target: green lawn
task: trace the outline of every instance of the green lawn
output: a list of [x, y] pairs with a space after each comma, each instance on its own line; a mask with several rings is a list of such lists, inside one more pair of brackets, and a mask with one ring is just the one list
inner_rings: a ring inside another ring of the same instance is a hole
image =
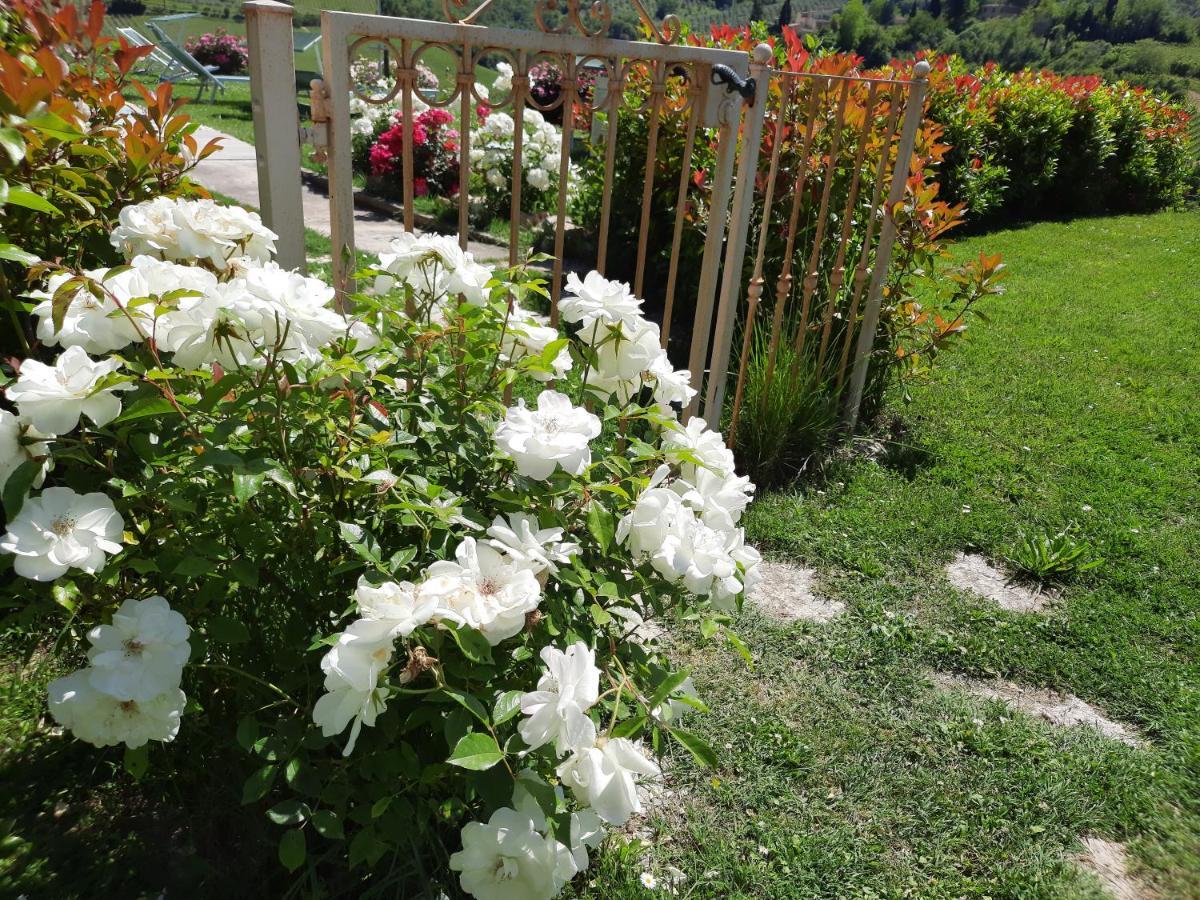
[[[989, 306], [990, 323], [975, 323], [971, 344], [951, 354], [902, 414], [909, 430], [880, 463], [863, 460], [835, 467], [823, 483], [763, 498], [749, 512], [748, 533], [769, 555], [815, 568], [821, 595], [846, 602], [848, 613], [828, 626], [777, 627], [748, 610], [739, 631], [755, 650], [753, 672], [728, 648], [680, 638], [677, 648], [713, 711], [693, 723], [724, 755], [716, 776], [674, 759], [682, 789], [657, 816], [649, 860], [610, 852], [586, 897], [645, 897], [637, 876], [649, 869], [663, 882], [668, 864], [686, 873], [691, 897], [1097, 897], [1096, 886], [1063, 861], [1091, 833], [1127, 842], [1141, 875], [1166, 898], [1200, 897], [1200, 580], [1195, 563], [1200, 552], [1200, 282], [1200, 213], [1048, 223], [965, 241], [955, 252], [1003, 251], [1011, 270], [1007, 294]], [[1000, 555], [1022, 527], [1058, 529], [1072, 523], [1107, 561], [1066, 587], [1056, 611], [1046, 616], [1009, 614], [950, 589], [940, 571], [960, 548]], [[1084, 729], [1057, 730], [1002, 707], [938, 693], [926, 681], [931, 670], [993, 676], [1074, 693], [1144, 732], [1150, 748], [1136, 751]]]
[[[860, 457], [828, 466], [821, 481], [759, 499], [748, 515], [748, 534], [770, 557], [816, 568], [819, 594], [846, 602], [848, 613], [828, 625], [776, 626], [747, 609], [737, 629], [755, 652], [752, 671], [732, 649], [678, 632], [673, 644], [712, 711], [689, 722], [719, 750], [721, 768], [710, 773], [673, 754], [667, 761], [674, 793], [651, 816], [648, 847], [610, 845], [574, 890], [591, 899], [648, 897], [638, 877], [649, 870], [664, 884], [671, 865], [686, 875], [679, 896], [722, 898], [897, 897], [1100, 898], [1099, 887], [1066, 861], [1085, 834], [1126, 841], [1139, 875], [1165, 898], [1200, 897], [1200, 452], [1200, 282], [1200, 212], [1044, 224], [963, 241], [954, 253], [1003, 252], [1011, 270], [1006, 292], [912, 400], [893, 409], [904, 425], [879, 462]], [[163, 781], [139, 791], [119, 771], [121, 755], [57, 739], [40, 723], [47, 666], [4, 644], [0, 654], [0, 896], [95, 896], [184, 895], [200, 876], [248, 890], [264, 872], [279, 879], [272, 852], [254, 850], [276, 834], [253, 818], [231, 842], [225, 810], [242, 775], [212, 772], [212, 816], [195, 815]], [[1021, 529], [1072, 525], [1106, 562], [1067, 585], [1050, 615], [1014, 615], [954, 592], [940, 573], [960, 548], [1000, 555]], [[995, 677], [1074, 693], [1142, 732], [1149, 746], [1135, 750], [1084, 729], [1057, 730], [1001, 707], [936, 692], [927, 679], [932, 670]], [[328, 253], [327, 243], [313, 237], [309, 252]]]

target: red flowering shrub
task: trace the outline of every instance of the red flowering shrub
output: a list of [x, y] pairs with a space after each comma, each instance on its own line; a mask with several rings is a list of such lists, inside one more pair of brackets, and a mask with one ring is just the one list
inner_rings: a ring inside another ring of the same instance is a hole
[[218, 74], [231, 75], [247, 72], [249, 56], [245, 38], [227, 33], [224, 29], [218, 28], [216, 32], [187, 39], [185, 47], [202, 65], [215, 66]]
[[[425, 110], [416, 116], [412, 123], [414, 195], [450, 196], [458, 192], [459, 154], [459, 133], [451, 127], [453, 116], [444, 109], [434, 107]], [[382, 178], [399, 192], [402, 190], [405, 127], [401, 117], [398, 113], [393, 118], [391, 126], [381, 133], [370, 148], [368, 157], [370, 174]]]

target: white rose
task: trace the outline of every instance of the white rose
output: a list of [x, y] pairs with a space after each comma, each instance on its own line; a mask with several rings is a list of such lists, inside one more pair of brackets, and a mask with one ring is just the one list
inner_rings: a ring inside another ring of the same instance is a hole
[[437, 615], [479, 630], [493, 647], [520, 632], [525, 625], [526, 614], [536, 609], [541, 598], [541, 588], [532, 568], [526, 563], [503, 554], [492, 547], [468, 536], [456, 547], [455, 560], [434, 562], [427, 570], [427, 579], [418, 589], [419, 595], [436, 598]]
[[420, 595], [416, 586], [408, 582], [386, 582], [375, 586], [361, 576], [353, 597], [360, 615], [365, 619], [388, 623], [391, 637], [407, 637], [417, 628], [429, 622], [436, 610], [435, 599]]
[[153, 596], [143, 600], [127, 599], [113, 616], [112, 624], [95, 626], [87, 635], [92, 645], [88, 652], [90, 682], [95, 689], [121, 700], [147, 701], [179, 686], [183, 667], [190, 653], [189, 637], [190, 629], [182, 615], [172, 610], [163, 596]]
[[596, 358], [594, 367], [588, 375], [587, 387], [603, 396], [616, 394], [621, 402], [627, 401], [644, 383], [650, 376], [650, 369], [666, 356], [660, 345], [660, 333], [656, 324], [644, 321], [635, 325], [626, 323], [614, 328], [605, 328], [596, 323], [590, 331], [600, 336], [600, 340], [594, 342]]
[[463, 849], [451, 855], [448, 867], [458, 872], [462, 889], [480, 900], [548, 900], [558, 894], [562, 888], [578, 871], [570, 850], [562, 843], [541, 833], [534, 818], [525, 813], [502, 806], [493, 813], [487, 824], [471, 821], [462, 830]]
[[177, 735], [186, 702], [185, 694], [177, 687], [147, 700], [122, 700], [96, 690], [92, 685], [86, 668], [51, 682], [48, 689], [50, 711], [58, 722], [73, 733], [76, 738], [100, 747], [123, 743], [130, 748], [139, 748], [151, 740], [169, 742]]
[[727, 447], [721, 433], [708, 430], [707, 422], [700, 418], [691, 418], [685, 427], [675, 422], [663, 430], [662, 447], [668, 456], [679, 460], [684, 478], [690, 478], [695, 468], [695, 463], [683, 459], [680, 451], [686, 451], [698, 460], [700, 464], [719, 474], [732, 474], [736, 468], [732, 451]]
[[641, 754], [637, 746], [626, 738], [600, 740], [597, 746], [576, 750], [569, 759], [559, 765], [557, 772], [564, 785], [571, 789], [579, 801], [590, 806], [601, 819], [614, 826], [622, 826], [634, 814], [643, 811], [636, 789], [637, 776], [656, 777], [662, 775], [658, 766]]
[[121, 403], [115, 392], [133, 390], [133, 385], [121, 383], [102, 389], [98, 387], [100, 380], [120, 369], [121, 359], [92, 360], [80, 346], [72, 346], [58, 356], [52, 367], [31, 358], [23, 361], [17, 380], [6, 389], [8, 399], [17, 404], [21, 417], [42, 433], [60, 435], [69, 433], [77, 426], [81, 415], [86, 415], [98, 428], [117, 418], [121, 411]]
[[354, 723], [342, 756], [349, 756], [353, 750], [363, 726], [373, 727], [379, 714], [385, 710], [388, 693], [387, 689], [373, 686], [362, 691], [343, 679], [334, 671], [326, 675], [324, 686], [326, 692], [315, 703], [312, 714], [314, 723], [321, 728], [323, 736], [330, 737], [341, 734], [350, 723]]
[[581, 324], [581, 335], [591, 334], [594, 323], [613, 326], [624, 323], [636, 326], [642, 323], [641, 300], [635, 297], [627, 284], [606, 279], [595, 271], [590, 271], [582, 281], [574, 271], [568, 274], [565, 292], [559, 302], [559, 311], [564, 321]]
[[520, 701], [522, 713], [528, 717], [519, 724], [519, 733], [532, 750], [552, 742], [560, 756], [577, 748], [593, 746], [596, 739], [596, 728], [586, 711], [598, 701], [600, 672], [595, 663], [595, 653], [580, 640], [563, 652], [551, 647], [544, 648], [540, 656], [547, 670], [539, 680], [536, 691], [524, 693]]
[[515, 559], [528, 565], [537, 573], [544, 571], [557, 572], [559, 563], [566, 564], [579, 549], [578, 544], [562, 541], [563, 528], [542, 528], [534, 516], [522, 513], [509, 514], [507, 519], [497, 516], [487, 531], [491, 545]]
[[494, 437], [499, 449], [513, 458], [521, 475], [540, 480], [548, 479], [558, 466], [572, 474], [579, 475], [592, 462], [589, 441], [601, 434], [600, 418], [580, 407], [573, 407], [568, 396], [548, 389], [539, 395], [536, 410], [527, 409], [522, 399], [518, 405], [507, 410], [505, 420], [497, 427]]
[[529, 170], [526, 174], [526, 178], [530, 186], [536, 190], [541, 191], [545, 191], [549, 189], [551, 182], [549, 174], [544, 168], [536, 167]]
[[42, 434], [16, 415], [6, 410], [0, 410], [0, 492], [2, 492], [10, 476], [25, 462], [39, 459], [43, 459], [43, 464], [33, 483], [33, 487], [40, 487], [50, 463], [49, 456], [49, 447], [46, 441], [49, 436]]
[[107, 554], [119, 553], [124, 521], [108, 497], [99, 492], [81, 495], [66, 487], [54, 487], [26, 500], [16, 517], [8, 523], [8, 531], [0, 540], [0, 551], [14, 554], [14, 569], [19, 576], [38, 581], [52, 581], [74, 567], [90, 574], [102, 570]]

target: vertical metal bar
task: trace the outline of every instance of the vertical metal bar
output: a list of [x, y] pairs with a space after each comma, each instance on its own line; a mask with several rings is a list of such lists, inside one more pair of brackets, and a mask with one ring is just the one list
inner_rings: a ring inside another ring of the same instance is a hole
[[666, 350], [669, 341], [679, 262], [688, 191], [691, 178], [691, 166], [698, 123], [703, 111], [700, 107], [704, 97], [704, 87], [709, 77], [709, 67], [696, 66], [691, 73], [696, 82], [689, 85], [689, 96], [688, 121], [677, 194], [676, 209], [663, 317], [661, 329], [661, 347]]
[[795, 84], [794, 79], [785, 79], [781, 91], [764, 199], [763, 212], [753, 274], [747, 289], [748, 305], [734, 399], [727, 439], [728, 444], [732, 449], [735, 445], [741, 406], [744, 394], [747, 367], [750, 354], [757, 311], [764, 284], [763, 269], [768, 236], [770, 232], [778, 167], [787, 121], [787, 112], [794, 94]]
[[645, 165], [640, 222], [638, 236], [638, 244], [633, 293], [641, 298], [644, 279], [644, 272], [647, 253], [648, 237], [657, 154], [657, 147], [661, 108], [665, 95], [665, 81], [668, 67], [666, 61], [654, 61], [654, 75], [651, 90], [651, 105], [648, 132], [647, 154]]
[[610, 79], [608, 103], [609, 107], [605, 155], [604, 180], [604, 190], [602, 194], [596, 269], [600, 274], [604, 274], [606, 267], [609, 231], [611, 215], [617, 134], [625, 84], [626, 62], [616, 57], [613, 61], [614, 69], [614, 78]]
[[304, 232], [300, 173], [301, 153], [292, 30], [293, 7], [273, 0], [252, 0], [244, 4], [250, 57], [249, 68], [258, 182], [259, 204], [265, 224], [278, 235], [276, 256], [279, 264], [286, 269], [305, 269]]
[[845, 111], [848, 101], [851, 81], [846, 79], [843, 83], [835, 115], [835, 124], [830, 144], [819, 210], [817, 216], [815, 233], [802, 288], [802, 299], [799, 326], [796, 339], [796, 350], [792, 368], [795, 373], [800, 363], [806, 339], [810, 306], [817, 282], [821, 247], [823, 241], [832, 186], [836, 175]]
[[823, 96], [829, 84], [828, 79], [812, 79], [810, 85], [809, 102], [807, 107], [805, 135], [796, 164], [797, 173], [796, 182], [793, 186], [793, 200], [787, 228], [787, 236], [780, 274], [776, 287], [776, 300], [770, 337], [764, 391], [769, 394], [773, 381], [777, 351], [783, 326], [783, 319], [786, 302], [791, 295], [792, 279], [791, 270], [798, 225], [798, 218], [807, 175], [808, 158], [814, 134], [818, 96]]
[[458, 88], [461, 93], [460, 102], [460, 121], [459, 208], [458, 227], [460, 248], [465, 251], [468, 245], [469, 231], [470, 134], [473, 111], [473, 92], [474, 76], [473, 55], [470, 41], [464, 40], [461, 49], [460, 71], [457, 75]]
[[750, 74], [756, 81], [755, 97], [743, 117], [741, 152], [730, 222], [716, 322], [713, 353], [704, 407], [705, 417], [716, 425], [720, 422], [736, 316], [736, 307], [742, 282], [744, 258], [755, 186], [769, 87], [769, 63], [772, 57], [770, 45], [760, 44], [752, 52]]
[[682, 415], [684, 423], [698, 411], [711, 329], [721, 247], [723, 241], [731, 191], [737, 140], [737, 132], [742, 105], [740, 100], [730, 97], [723, 100], [719, 112], [720, 120], [717, 157], [714, 171], [708, 229], [703, 252], [689, 362], [689, 368], [697, 394]]
[[551, 289], [551, 325], [558, 326], [558, 301], [561, 294], [564, 263], [563, 252], [565, 242], [566, 206], [570, 168], [570, 157], [574, 120], [574, 107], [577, 94], [575, 58], [573, 54], [567, 54], [565, 58], [566, 63], [562, 85], [563, 93], [563, 123], [559, 175], [554, 251], [553, 278]]
[[814, 370], [814, 381], [819, 380], [830, 338], [834, 312], [845, 277], [845, 259], [850, 239], [851, 225], [861, 177], [861, 170], [870, 131], [878, 83], [871, 81], [863, 111], [863, 123], [858, 134], [858, 143], [852, 167], [852, 174], [842, 214], [842, 224], [838, 245], [838, 249], [829, 280], [828, 295], [824, 314], [821, 341]]
[[922, 59], [916, 65], [904, 116], [904, 122], [878, 247], [856, 352], [856, 357], [843, 419], [847, 431], [851, 433], [857, 424], [868, 367], [877, 329], [884, 284], [888, 271], [895, 234], [894, 208], [903, 200], [918, 128], [922, 119], [930, 64]]
[[404, 209], [403, 214], [405, 232], [415, 231], [413, 136], [414, 131], [413, 92], [416, 82], [415, 59], [415, 50], [409, 40], [403, 39], [401, 57], [397, 62], [396, 76], [400, 82], [402, 94], [402, 184]]
[[882, 137], [882, 147], [873, 188], [867, 227], [855, 272], [850, 306], [847, 315], [847, 326], [843, 341], [834, 391], [840, 392], [843, 384], [851, 346], [855, 335], [859, 305], [866, 282], [866, 272], [872, 243], [879, 218], [880, 200], [889, 162], [890, 150], [899, 118], [898, 114], [902, 92], [899, 86], [894, 85], [889, 92], [889, 109]]
[[526, 74], [527, 56], [522, 51], [515, 60], [516, 66], [510, 89], [510, 99], [513, 106], [514, 138], [512, 170], [511, 174], [509, 262], [509, 266], [515, 266], [518, 262], [523, 178], [523, 122], [528, 78]]
[[322, 11], [322, 52], [330, 117], [328, 128], [328, 169], [333, 282], [340, 303], [347, 293], [353, 291], [352, 274], [355, 266], [354, 245], [353, 186], [350, 131], [349, 102], [350, 85], [347, 34], [335, 15]]

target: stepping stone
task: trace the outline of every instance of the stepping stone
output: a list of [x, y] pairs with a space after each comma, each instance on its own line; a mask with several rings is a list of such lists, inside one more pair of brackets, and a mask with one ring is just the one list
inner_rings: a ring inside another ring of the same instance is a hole
[[1078, 866], [1098, 878], [1107, 894], [1115, 900], [1149, 900], [1154, 895], [1130, 874], [1127, 852], [1122, 844], [1097, 837], [1083, 838], [1083, 851], [1072, 858]]
[[1065, 695], [1046, 689], [1027, 688], [1004, 680], [983, 681], [936, 672], [932, 677], [934, 684], [942, 689], [964, 692], [981, 698], [1001, 701], [1012, 709], [1041, 718], [1053, 725], [1060, 727], [1088, 726], [1094, 729], [1106, 737], [1134, 747], [1144, 746], [1144, 741], [1132, 728], [1108, 719], [1099, 709], [1072, 695]]
[[747, 598], [765, 617], [784, 623], [803, 621], [826, 623], [845, 611], [845, 604], [839, 601], [827, 600], [816, 596], [812, 589], [815, 573], [813, 569], [800, 567], [789, 564], [764, 561], [758, 566], [762, 577]]
[[965, 554], [960, 552], [945, 570], [948, 579], [954, 587], [992, 601], [1007, 611], [1023, 613], [1041, 612], [1053, 597], [1044, 591], [1032, 589], [1024, 585], [1016, 583], [1002, 570], [989, 563], [983, 556], [976, 554]]

